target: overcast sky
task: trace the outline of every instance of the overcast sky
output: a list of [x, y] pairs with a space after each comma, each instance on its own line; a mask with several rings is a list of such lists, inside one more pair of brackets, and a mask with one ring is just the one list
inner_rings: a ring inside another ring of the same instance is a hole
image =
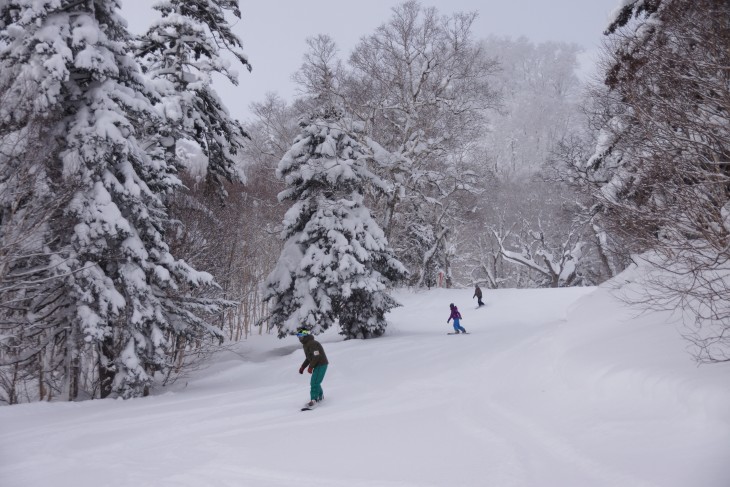
[[[241, 67], [239, 71], [239, 87], [233, 87], [221, 82], [215, 86], [234, 116], [242, 120], [249, 119], [248, 105], [252, 102], [262, 100], [268, 91], [278, 92], [284, 99], [291, 100], [295, 93], [295, 86], [291, 80], [291, 74], [299, 68], [306, 46], [306, 38], [322, 33], [330, 35], [340, 48], [340, 55], [344, 60], [360, 38], [373, 32], [375, 28], [390, 19], [392, 7], [399, 4], [399, 0], [241, 0], [242, 19], [235, 24], [234, 30], [240, 37], [253, 68], [251, 73]], [[585, 59], [590, 61], [600, 43], [608, 18], [621, 0], [421, 0], [423, 6], [433, 6], [446, 15], [458, 11], [478, 11], [479, 16], [473, 29], [476, 38], [492, 35], [516, 37], [524, 36], [536, 42], [551, 41], [575, 42], [586, 49]], [[122, 0], [123, 10], [133, 32], [140, 33], [146, 30], [151, 18], [149, 7], [155, 0]]]

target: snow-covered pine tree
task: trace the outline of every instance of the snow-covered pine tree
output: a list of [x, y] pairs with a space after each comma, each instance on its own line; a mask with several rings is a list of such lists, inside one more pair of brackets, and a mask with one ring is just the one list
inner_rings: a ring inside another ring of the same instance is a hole
[[189, 298], [187, 288], [213, 283], [210, 274], [199, 272], [170, 254], [164, 232], [168, 213], [161, 195], [180, 186], [174, 170], [163, 157], [152, 158], [138, 143], [139, 128], [157, 119], [145, 81], [134, 59], [125, 53], [130, 40], [116, 0], [11, 0], [0, 3], [0, 128], [0, 135], [21, 131], [32, 124], [45, 123], [49, 149], [32, 162], [44, 168], [49, 190], [71, 190], [68, 200], [61, 199], [45, 234], [44, 250], [49, 256], [46, 287], [38, 292], [24, 329], [18, 330], [20, 340], [33, 329], [49, 330], [49, 337], [23, 358], [47, 355], [65, 381], [62, 393], [67, 400], [79, 397], [83, 379], [88, 381], [87, 394], [138, 396], [144, 394], [155, 372], [170, 369], [168, 352], [180, 337], [220, 336], [219, 332], [192, 312], [216, 310], [217, 302]]
[[237, 73], [230, 68], [230, 62], [222, 57], [222, 50], [228, 51], [246, 68], [251, 69], [248, 59], [241, 51], [241, 41], [233, 32], [225, 17], [226, 11], [241, 18], [237, 0], [164, 0], [156, 3], [153, 8], [161, 13], [162, 18], [151, 26], [145, 35], [140, 38], [136, 54], [142, 61], [144, 71], [154, 81], [162, 99], [157, 105], [164, 122], [160, 131], [170, 160], [174, 160], [177, 140], [185, 139], [196, 142], [207, 159], [206, 176], [216, 189], [222, 190], [222, 180], [232, 181], [241, 179], [233, 157], [242, 147], [246, 135], [240, 123], [232, 118], [212, 86], [212, 75], [219, 74], [235, 85], [239, 84]]
[[364, 192], [367, 187], [386, 189], [384, 183], [368, 169], [366, 149], [357, 141], [356, 133], [362, 129], [336, 109], [331, 108], [322, 111], [301, 124], [302, 131], [278, 166], [277, 176], [286, 182], [287, 188], [279, 194], [280, 201], [295, 201], [284, 217], [282, 236], [285, 243], [276, 268], [267, 278], [265, 300], [272, 303], [271, 321], [278, 327], [279, 336], [283, 337], [304, 325], [318, 333], [330, 327], [338, 320], [343, 335], [348, 338], [370, 338], [382, 335], [386, 327], [385, 314], [398, 304], [387, 292], [388, 285], [406, 276], [406, 270], [394, 256], [382, 231], [364, 204]]

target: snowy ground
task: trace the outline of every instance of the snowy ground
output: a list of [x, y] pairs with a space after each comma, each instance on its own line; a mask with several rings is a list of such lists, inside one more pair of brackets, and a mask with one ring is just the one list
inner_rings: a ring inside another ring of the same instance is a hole
[[[0, 484], [4, 487], [203, 486], [300, 487], [528, 486], [533, 487], [730, 487], [730, 368], [722, 365], [695, 367], [676, 326], [667, 314], [653, 313], [638, 317], [603, 288], [485, 291], [486, 307], [475, 311], [471, 290], [402, 291], [396, 296], [405, 306], [394, 311], [386, 337], [367, 341], [342, 341], [334, 331], [321, 337], [331, 363], [324, 384], [326, 401], [317, 411], [299, 412], [308, 395], [308, 376], [296, 373], [304, 356], [296, 338], [253, 337], [193, 379], [157, 396], [130, 401], [112, 400], [71, 403], [44, 403], [0, 408]], [[447, 336], [448, 302], [459, 305], [469, 336]]]

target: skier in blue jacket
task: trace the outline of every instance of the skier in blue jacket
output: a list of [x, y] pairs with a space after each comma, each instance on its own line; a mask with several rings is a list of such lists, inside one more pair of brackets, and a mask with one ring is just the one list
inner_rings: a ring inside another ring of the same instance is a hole
[[447, 323], [453, 319], [453, 325], [455, 333], [466, 333], [466, 330], [460, 325], [460, 321], [462, 318], [460, 313], [455, 305], [451, 302], [450, 307], [451, 313], [449, 318], [447, 319]]

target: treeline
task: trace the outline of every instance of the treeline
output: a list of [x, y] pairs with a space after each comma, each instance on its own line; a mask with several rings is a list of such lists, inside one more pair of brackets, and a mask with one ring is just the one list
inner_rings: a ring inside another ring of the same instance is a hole
[[[229, 51], [241, 66], [250, 67], [225, 15], [241, 16], [236, 1], [168, 1], [157, 6], [161, 18], [137, 39], [127, 32], [115, 2], [89, 1], [30, 6], [18, 0], [0, 5], [0, 402], [144, 396], [151, 386], [173, 380], [224, 344], [275, 328], [285, 335], [297, 321], [347, 321], [346, 336], [364, 338], [383, 334], [385, 312], [394, 305], [383, 292], [382, 271], [410, 286], [550, 287], [598, 284], [622, 271], [639, 254], [652, 262], [663, 274], [647, 278], [647, 295], [639, 299], [650, 306], [691, 308], [699, 319], [693, 336], [700, 360], [727, 360], [727, 288], [729, 127], [728, 8], [722, 0], [627, 2], [609, 26], [598, 80], [584, 84], [577, 78], [579, 45], [481, 37], [473, 29], [476, 13], [444, 14], [410, 0], [395, 7], [391, 18], [344, 54], [326, 34], [308, 39], [308, 51], [294, 77], [301, 90], [296, 100], [286, 101], [273, 94], [251, 107], [254, 118], [244, 125], [231, 118], [210, 82], [215, 73], [237, 82], [220, 50]], [[340, 215], [339, 227], [359, 218], [368, 223], [358, 237], [376, 253], [342, 253], [358, 265], [335, 273], [313, 305], [303, 310], [285, 287], [298, 279], [322, 278], [310, 266], [287, 280], [284, 244], [330, 234], [326, 225], [306, 234], [302, 208]], [[338, 176], [308, 172], [311, 165], [337, 170]], [[354, 295], [347, 279], [365, 282]]]
[[370, 166], [389, 190], [368, 192], [366, 200], [398, 259], [409, 270], [407, 284], [422, 287], [438, 285], [497, 287], [550, 287], [600, 284], [640, 258], [648, 260], [664, 273], [647, 278], [648, 295], [635, 299], [648, 306], [691, 309], [695, 327], [690, 333], [700, 360], [726, 360], [727, 282], [724, 276], [727, 238], [728, 110], [727, 35], [728, 9], [719, 0], [696, 4], [678, 0], [653, 2], [628, 2], [609, 24], [596, 78], [583, 83], [577, 78], [579, 46], [562, 43], [535, 44], [525, 39], [479, 38], [473, 30], [474, 13], [445, 15], [410, 1], [395, 8], [393, 17], [348, 53], [340, 53], [334, 40], [323, 34], [309, 39], [305, 59], [294, 77], [302, 95], [291, 104], [273, 95], [252, 107], [255, 119], [246, 128], [251, 135], [245, 157], [268, 188], [284, 184], [269, 179], [298, 132], [297, 123], [323, 106], [335, 104], [363, 125], [362, 139], [373, 143]]

